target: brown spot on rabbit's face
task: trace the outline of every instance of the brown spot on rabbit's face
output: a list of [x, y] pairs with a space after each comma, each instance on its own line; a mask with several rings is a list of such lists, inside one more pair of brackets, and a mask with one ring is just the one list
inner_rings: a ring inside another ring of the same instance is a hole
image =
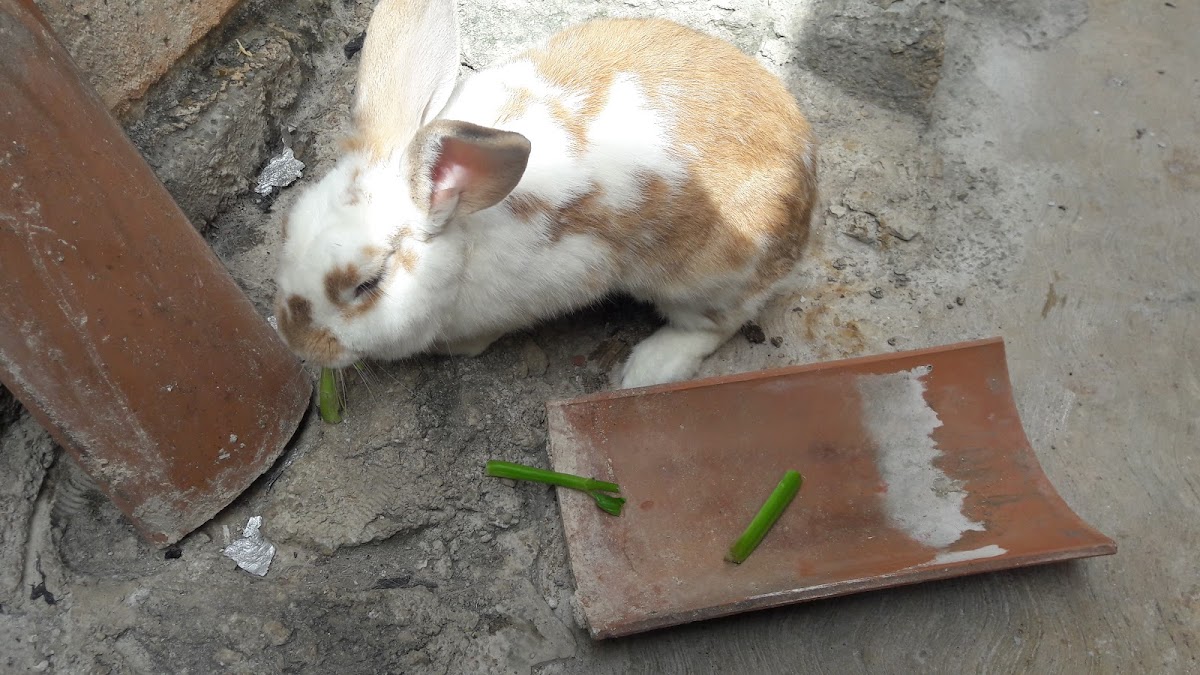
[[[410, 250], [398, 249], [391, 251], [377, 246], [364, 246], [359, 258], [369, 262], [361, 267], [351, 263], [337, 268], [326, 274], [324, 281], [325, 292], [330, 301], [341, 313], [347, 319], [359, 316], [373, 309], [384, 295], [382, 285], [388, 275], [396, 272], [397, 266], [403, 266], [410, 271], [415, 264], [415, 256]], [[377, 278], [380, 282], [366, 290], [359, 290], [358, 286]], [[380, 267], [386, 262], [385, 257], [390, 260], [390, 267], [381, 274]], [[360, 270], [370, 270], [368, 275]]]
[[346, 294], [361, 283], [358, 268], [352, 263], [337, 267], [324, 275], [324, 287], [327, 299], [336, 306], [344, 306]]
[[392, 236], [390, 240], [394, 248], [399, 248], [405, 241], [413, 236], [413, 230], [409, 227], [405, 226], [398, 229]]
[[314, 327], [312, 319], [312, 306], [308, 300], [299, 296], [293, 295], [287, 298], [286, 302], [277, 308], [276, 315], [280, 332], [291, 349], [302, 358], [318, 364], [335, 363], [343, 356], [344, 350], [337, 338], [326, 329]]
[[403, 268], [407, 272], [411, 273], [415, 270], [417, 262], [417, 256], [411, 249], [403, 248], [397, 250], [393, 264], [393, 273], [399, 268]]
[[415, 270], [418, 259], [416, 254], [409, 245], [409, 241], [414, 236], [410, 227], [401, 227], [390, 239], [394, 253], [391, 263], [390, 273], [395, 273], [400, 268], [410, 273]]
[[311, 303], [307, 300], [299, 296], [291, 295], [287, 300], [280, 313], [287, 317], [287, 323], [292, 326], [298, 329], [306, 329], [310, 327], [312, 322]]

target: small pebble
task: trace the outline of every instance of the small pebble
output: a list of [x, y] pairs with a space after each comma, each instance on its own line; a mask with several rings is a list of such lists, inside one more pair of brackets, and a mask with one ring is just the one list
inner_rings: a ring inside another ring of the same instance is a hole
[[783, 338], [779, 336], [775, 336], [770, 339], [771, 345], [777, 348], [781, 347], [783, 343]]
[[238, 652], [228, 648], [220, 648], [214, 655], [214, 659], [219, 665], [227, 666], [239, 663], [244, 661], [244, 656]]
[[348, 60], [352, 58], [361, 51], [364, 45], [366, 36], [366, 31], [364, 30], [349, 41], [343, 46], [343, 51], [346, 59]]
[[898, 341], [896, 337], [892, 337], [887, 340], [887, 344], [891, 346], [896, 346], [897, 342]]
[[766, 337], [762, 328], [758, 324], [751, 322], [747, 322], [741, 329], [741, 333], [746, 340], [752, 344], [761, 344], [766, 342]]
[[883, 298], [883, 289], [880, 287], [876, 287], [869, 291], [869, 295], [874, 298], [879, 299]]
[[963, 306], [965, 303], [965, 299], [963, 296], [959, 296], [955, 298], [955, 303], [959, 306]]
[[142, 605], [150, 596], [150, 590], [146, 588], [140, 588], [126, 597], [124, 604], [130, 607], [136, 607]]
[[276, 620], [268, 620], [263, 625], [263, 631], [270, 641], [273, 646], [280, 646], [287, 642], [293, 632], [280, 622]]

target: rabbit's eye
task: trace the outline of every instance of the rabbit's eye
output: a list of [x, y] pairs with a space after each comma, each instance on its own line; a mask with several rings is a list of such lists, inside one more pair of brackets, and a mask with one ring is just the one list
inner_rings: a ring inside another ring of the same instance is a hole
[[381, 282], [384, 275], [381, 274], [360, 284], [354, 289], [355, 298], [359, 298], [377, 289]]

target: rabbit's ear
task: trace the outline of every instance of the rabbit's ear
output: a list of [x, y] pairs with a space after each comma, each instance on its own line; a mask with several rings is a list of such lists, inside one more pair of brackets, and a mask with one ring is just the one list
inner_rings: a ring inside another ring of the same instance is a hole
[[357, 135], [355, 143], [379, 159], [405, 145], [417, 130], [440, 112], [454, 91], [459, 71], [459, 34], [454, 0], [380, 0], [369, 23], [362, 51], [353, 112]]
[[530, 142], [523, 135], [460, 121], [438, 120], [423, 128], [412, 141], [407, 152], [409, 179], [414, 203], [428, 211], [431, 224], [440, 227], [452, 217], [467, 215], [499, 203], [517, 186], [525, 171], [531, 150]]

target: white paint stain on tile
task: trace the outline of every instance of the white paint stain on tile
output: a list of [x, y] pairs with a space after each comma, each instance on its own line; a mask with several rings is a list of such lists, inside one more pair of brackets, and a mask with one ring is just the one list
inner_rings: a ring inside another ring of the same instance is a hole
[[939, 553], [928, 565], [933, 565], [951, 563], [973, 560], [995, 557], [1007, 553], [1006, 549], [994, 544], [970, 550]]
[[887, 488], [882, 502], [892, 524], [922, 544], [939, 549], [952, 545], [967, 531], [984, 531], [983, 524], [969, 519], [961, 512], [965, 496], [961, 482], [952, 479], [934, 465], [941, 453], [931, 435], [942, 424], [936, 413], [926, 402], [922, 378], [932, 371], [930, 366], [922, 366], [911, 370], [888, 374], [861, 376], [858, 381], [866, 429], [877, 449], [879, 467]]

